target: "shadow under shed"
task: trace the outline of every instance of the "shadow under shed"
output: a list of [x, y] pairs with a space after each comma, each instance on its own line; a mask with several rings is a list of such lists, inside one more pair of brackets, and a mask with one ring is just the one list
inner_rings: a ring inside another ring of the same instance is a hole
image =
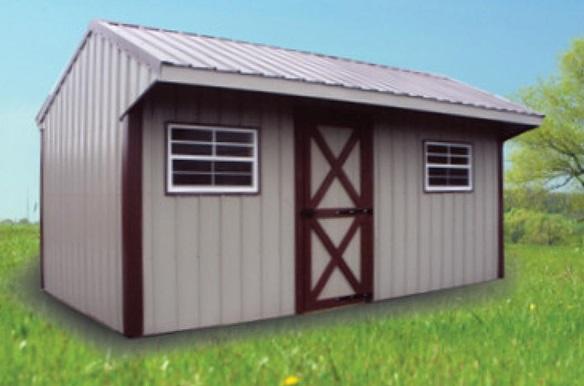
[[101, 350], [105, 350], [115, 355], [134, 353], [144, 353], [181, 348], [194, 348], [252, 338], [260, 338], [283, 334], [295, 334], [310, 329], [327, 328], [383, 318], [386, 319], [441, 310], [457, 309], [469, 305], [475, 305], [507, 295], [514, 280], [499, 280], [418, 294], [382, 301], [354, 305], [301, 315], [295, 315], [230, 325], [217, 326], [130, 339], [77, 311], [39, 288], [40, 276], [38, 264], [28, 264], [13, 280], [13, 289], [27, 306], [45, 316], [48, 322], [86, 341]]

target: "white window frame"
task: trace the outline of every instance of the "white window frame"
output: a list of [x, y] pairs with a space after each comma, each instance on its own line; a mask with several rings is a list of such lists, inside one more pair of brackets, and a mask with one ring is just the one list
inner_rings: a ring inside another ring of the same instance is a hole
[[[423, 154], [424, 158], [424, 190], [427, 192], [468, 192], [473, 191], [473, 145], [469, 143], [449, 141], [424, 141], [424, 150]], [[464, 186], [430, 186], [429, 168], [456, 169], [464, 169], [468, 170], [468, 185]], [[441, 153], [430, 153], [427, 148], [432, 145], [445, 146], [462, 147], [468, 149], [468, 155], [456, 155], [456, 157], [464, 157], [468, 158], [468, 164], [466, 165], [447, 164], [437, 163], [428, 163], [428, 155], [445, 156]]]
[[[254, 128], [245, 128], [226, 126], [211, 126], [190, 124], [168, 123], [166, 130], [166, 192], [172, 194], [250, 194], [259, 193], [259, 148], [258, 129]], [[173, 180], [173, 169], [172, 171], [173, 160], [217, 161], [233, 161], [238, 162], [242, 161], [252, 163], [252, 183], [250, 186], [190, 185], [174, 185]], [[213, 138], [212, 142], [206, 142], [186, 141], [186, 143], [212, 145], [213, 151], [213, 155], [180, 155], [172, 154], [172, 143], [185, 143], [185, 141], [177, 140], [172, 140], [172, 129], [184, 129], [213, 131]], [[253, 149], [252, 157], [222, 156], [218, 156], [214, 154], [216, 145], [237, 146], [246, 146], [241, 144], [236, 144], [225, 142], [216, 142], [215, 140], [217, 131], [224, 132], [230, 132], [247, 133], [252, 134], [252, 143], [248, 145]]]

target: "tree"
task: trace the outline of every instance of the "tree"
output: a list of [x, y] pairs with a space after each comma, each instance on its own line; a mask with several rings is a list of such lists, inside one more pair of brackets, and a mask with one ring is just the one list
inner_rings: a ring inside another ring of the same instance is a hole
[[569, 50], [561, 57], [559, 74], [521, 91], [520, 96], [524, 103], [535, 110], [544, 113], [546, 116], [540, 128], [523, 134], [514, 140], [515, 148], [511, 155], [512, 166], [508, 174], [509, 182], [525, 187], [556, 189], [563, 187], [571, 187], [584, 192], [584, 38], [574, 40]]

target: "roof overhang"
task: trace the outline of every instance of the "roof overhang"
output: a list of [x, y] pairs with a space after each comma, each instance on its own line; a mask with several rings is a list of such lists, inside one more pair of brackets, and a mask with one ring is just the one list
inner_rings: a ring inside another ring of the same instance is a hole
[[536, 127], [540, 125], [544, 117], [536, 114], [527, 114], [505, 110], [499, 110], [464, 104], [458, 104], [411, 96], [391, 94], [383, 92], [348, 88], [340, 86], [306, 82], [281, 78], [270, 78], [263, 76], [214, 71], [189, 67], [182, 67], [163, 63], [161, 67], [158, 80], [164, 82], [250, 91], [270, 93], [302, 97], [310, 97], [338, 101], [436, 113], [504, 122]]
[[[161, 61], [143, 49], [137, 41], [125, 39], [118, 35], [107, 22], [97, 21], [91, 23], [90, 27], [53, 91], [47, 98], [36, 117], [37, 125], [41, 127], [47, 113], [85, 43], [92, 33], [98, 33], [141, 62], [147, 64], [157, 75], [150, 87], [158, 82], [162, 82], [277, 94], [290, 96], [314, 98], [335, 101], [443, 114], [522, 125], [527, 129], [539, 126], [544, 118], [542, 114], [505, 109], [500, 109], [479, 105], [454, 102], [411, 95], [349, 87], [339, 84], [322, 83], [303, 80], [235, 72], [230, 72], [190, 67]], [[139, 102], [147, 90], [135, 100], [129, 101], [120, 119]]]

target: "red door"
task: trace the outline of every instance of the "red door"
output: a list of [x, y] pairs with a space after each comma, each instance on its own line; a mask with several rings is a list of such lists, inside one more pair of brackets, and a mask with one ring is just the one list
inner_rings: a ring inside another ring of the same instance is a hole
[[297, 313], [369, 300], [372, 296], [373, 250], [373, 214], [372, 133], [368, 124], [357, 117], [333, 113], [325, 116], [311, 115], [297, 118], [295, 123], [296, 149], [296, 195], [297, 199], [296, 276]]

